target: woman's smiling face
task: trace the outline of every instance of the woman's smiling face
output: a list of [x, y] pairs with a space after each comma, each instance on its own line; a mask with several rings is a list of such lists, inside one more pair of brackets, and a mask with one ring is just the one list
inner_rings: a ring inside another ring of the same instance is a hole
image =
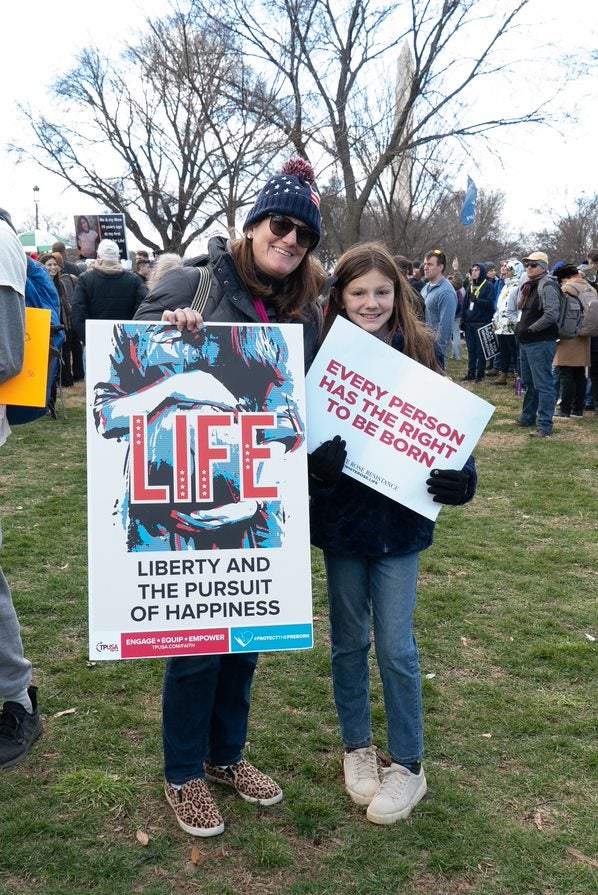
[[348, 319], [368, 332], [381, 338], [388, 334], [389, 328], [388, 324], [393, 312], [394, 304], [394, 284], [378, 270], [372, 269], [367, 273], [350, 281], [343, 291], [342, 296], [342, 304]]
[[[284, 237], [277, 236], [271, 231], [269, 217], [250, 227], [247, 233], [247, 237], [252, 240], [254, 261], [258, 268], [265, 274], [277, 279], [283, 279], [295, 271], [300, 265], [308, 250], [298, 244], [295, 228]], [[290, 217], [291, 221], [300, 226], [306, 226], [303, 221], [296, 218]]]

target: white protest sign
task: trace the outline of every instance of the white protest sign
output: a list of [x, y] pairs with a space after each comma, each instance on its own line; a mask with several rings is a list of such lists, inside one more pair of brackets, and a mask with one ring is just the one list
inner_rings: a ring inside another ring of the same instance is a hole
[[310, 648], [313, 644], [310, 553], [305, 432], [306, 419], [302, 328], [298, 326], [205, 324], [204, 329], [181, 333], [167, 324], [87, 322], [87, 404], [90, 657], [95, 660]]
[[308, 412], [308, 449], [310, 453], [323, 442], [339, 433], [347, 443], [347, 458], [344, 469], [345, 473], [432, 520], [436, 520], [440, 507], [427, 492], [426, 481], [432, 468], [458, 469], [463, 467], [494, 411], [494, 407], [479, 397], [409, 358], [342, 317], [337, 317], [306, 377]]

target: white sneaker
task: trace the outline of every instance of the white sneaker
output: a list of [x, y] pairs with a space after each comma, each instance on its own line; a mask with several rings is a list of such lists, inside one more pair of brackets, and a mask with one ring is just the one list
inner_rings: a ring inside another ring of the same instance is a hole
[[370, 745], [344, 754], [344, 776], [346, 790], [355, 804], [368, 806], [380, 787], [380, 781], [378, 773], [377, 754], [375, 745]]
[[389, 768], [383, 769], [383, 777], [378, 791], [370, 803], [367, 812], [367, 820], [377, 824], [389, 824], [408, 817], [412, 810], [416, 806], [426, 793], [427, 785], [423, 769], [416, 775], [403, 766], [393, 762]]

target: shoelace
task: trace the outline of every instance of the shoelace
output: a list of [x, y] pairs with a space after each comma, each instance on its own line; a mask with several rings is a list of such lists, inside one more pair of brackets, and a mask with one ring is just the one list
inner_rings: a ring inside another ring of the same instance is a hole
[[375, 751], [367, 751], [355, 750], [353, 754], [355, 762], [355, 771], [358, 779], [365, 778], [377, 777], [378, 773], [376, 755]]
[[400, 766], [397, 768], [392, 768], [384, 769], [381, 784], [381, 790], [390, 790], [392, 795], [393, 793], [398, 796], [407, 785], [410, 777], [413, 776], [407, 769]]

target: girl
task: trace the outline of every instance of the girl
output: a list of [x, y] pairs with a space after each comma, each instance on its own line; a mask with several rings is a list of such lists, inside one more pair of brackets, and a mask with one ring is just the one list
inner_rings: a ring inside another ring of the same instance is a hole
[[[323, 549], [328, 587], [333, 687], [342, 738], [345, 746], [344, 773], [346, 789], [353, 801], [367, 807], [367, 817], [372, 823], [385, 824], [406, 818], [428, 789], [421, 764], [423, 751], [422, 699], [418, 652], [413, 630], [419, 552], [432, 543], [435, 523], [342, 473], [345, 456], [344, 444], [338, 436], [320, 446], [310, 457], [312, 543]], [[324, 331], [328, 331], [338, 314], [432, 370], [442, 374], [442, 359], [427, 328], [412, 313], [405, 281], [386, 248], [376, 243], [353, 246], [338, 262]], [[372, 743], [368, 664], [370, 645], [370, 615], [373, 610], [376, 657], [382, 680], [391, 764], [379, 777], [376, 748]], [[433, 470], [427, 489], [438, 503], [461, 504], [473, 498], [476, 482], [475, 462], [470, 457], [463, 470]]]

